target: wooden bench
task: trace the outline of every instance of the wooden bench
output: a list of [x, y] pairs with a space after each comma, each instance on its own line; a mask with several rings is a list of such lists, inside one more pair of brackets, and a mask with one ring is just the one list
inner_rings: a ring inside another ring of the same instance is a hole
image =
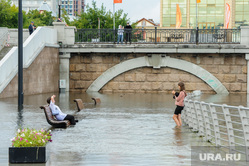
[[95, 105], [101, 103], [101, 102], [100, 98], [92, 98], [92, 100], [93, 100]]
[[65, 128], [69, 126], [70, 126], [70, 121], [68, 120], [59, 121], [57, 120], [56, 119], [52, 114], [51, 110], [48, 105], [43, 105], [45, 106], [40, 106], [40, 108], [44, 110], [45, 116], [47, 120], [47, 122], [51, 125], [56, 128]]
[[83, 108], [84, 110], [84, 105], [81, 99], [75, 99], [74, 101], [76, 104], [78, 112], [82, 110]]

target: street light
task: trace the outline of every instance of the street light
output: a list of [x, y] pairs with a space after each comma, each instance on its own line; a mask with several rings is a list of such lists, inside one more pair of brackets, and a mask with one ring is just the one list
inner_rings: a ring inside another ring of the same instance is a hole
[[61, 0], [59, 0], [58, 3], [59, 10], [58, 13], [59, 14], [58, 18], [58, 22], [61, 22], [60, 18], [61, 16], [61, 4], [62, 4]]

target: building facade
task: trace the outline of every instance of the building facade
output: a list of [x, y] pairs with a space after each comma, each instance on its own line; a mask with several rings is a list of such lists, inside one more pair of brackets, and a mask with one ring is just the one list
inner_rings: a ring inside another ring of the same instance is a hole
[[[22, 7], [24, 11], [29, 12], [29, 10], [34, 10], [39, 8], [44, 2], [45, 1], [50, 7], [53, 12], [55, 12], [56, 16], [58, 13], [58, 1], [60, 0], [22, 0]], [[18, 6], [18, 0], [12, 0], [12, 4], [16, 6]]]
[[230, 6], [231, 12], [230, 22], [229, 25], [229, 29], [238, 28], [241, 26], [249, 25], [249, 0], [202, 0], [197, 5], [196, 0], [161, 0], [160, 27], [175, 28], [176, 24], [176, 4], [179, 4], [181, 12], [182, 17], [182, 21], [181, 28], [196, 28], [197, 23], [200, 29], [220, 29], [224, 28], [225, 22], [225, 7], [227, 2]]
[[70, 16], [74, 16], [79, 15], [83, 12], [84, 12], [85, 2], [85, 0], [62, 0], [62, 8], [64, 8]]

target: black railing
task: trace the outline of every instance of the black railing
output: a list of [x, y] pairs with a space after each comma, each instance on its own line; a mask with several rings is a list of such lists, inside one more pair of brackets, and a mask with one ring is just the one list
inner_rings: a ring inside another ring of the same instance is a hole
[[[157, 44], [177, 43], [182, 44], [186, 43], [191, 44], [239, 44], [241, 38], [240, 29], [197, 29], [199, 30], [193, 29], [160, 29], [157, 28], [153, 29], [134, 29], [130, 32], [131, 31], [124, 31], [124, 44], [126, 41], [126, 36], [131, 34], [131, 42], [134, 43]], [[78, 29], [75, 35], [75, 42], [78, 43], [116, 43], [118, 37], [117, 30], [109, 29]]]

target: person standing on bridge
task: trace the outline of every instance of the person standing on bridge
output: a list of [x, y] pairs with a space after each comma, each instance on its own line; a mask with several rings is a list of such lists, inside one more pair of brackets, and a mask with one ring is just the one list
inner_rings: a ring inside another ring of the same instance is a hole
[[117, 31], [118, 37], [118, 39], [117, 44], [119, 44], [120, 40], [122, 45], [123, 43], [123, 36], [124, 30], [122, 26], [123, 25], [119, 25], [118, 32]]
[[179, 127], [182, 125], [181, 117], [181, 113], [184, 107], [184, 99], [187, 95], [185, 91], [185, 86], [183, 82], [179, 82], [178, 85], [180, 91], [179, 94], [179, 96], [173, 89], [172, 94], [173, 94], [175, 98], [175, 102], [176, 108], [173, 116], [173, 120], [174, 120], [178, 128]]
[[130, 42], [131, 45], [131, 33], [132, 35], [131, 31], [132, 33], [132, 28], [130, 24], [129, 23], [128, 21], [126, 26], [125, 26], [126, 40], [126, 45], [128, 41], [129, 42]]

